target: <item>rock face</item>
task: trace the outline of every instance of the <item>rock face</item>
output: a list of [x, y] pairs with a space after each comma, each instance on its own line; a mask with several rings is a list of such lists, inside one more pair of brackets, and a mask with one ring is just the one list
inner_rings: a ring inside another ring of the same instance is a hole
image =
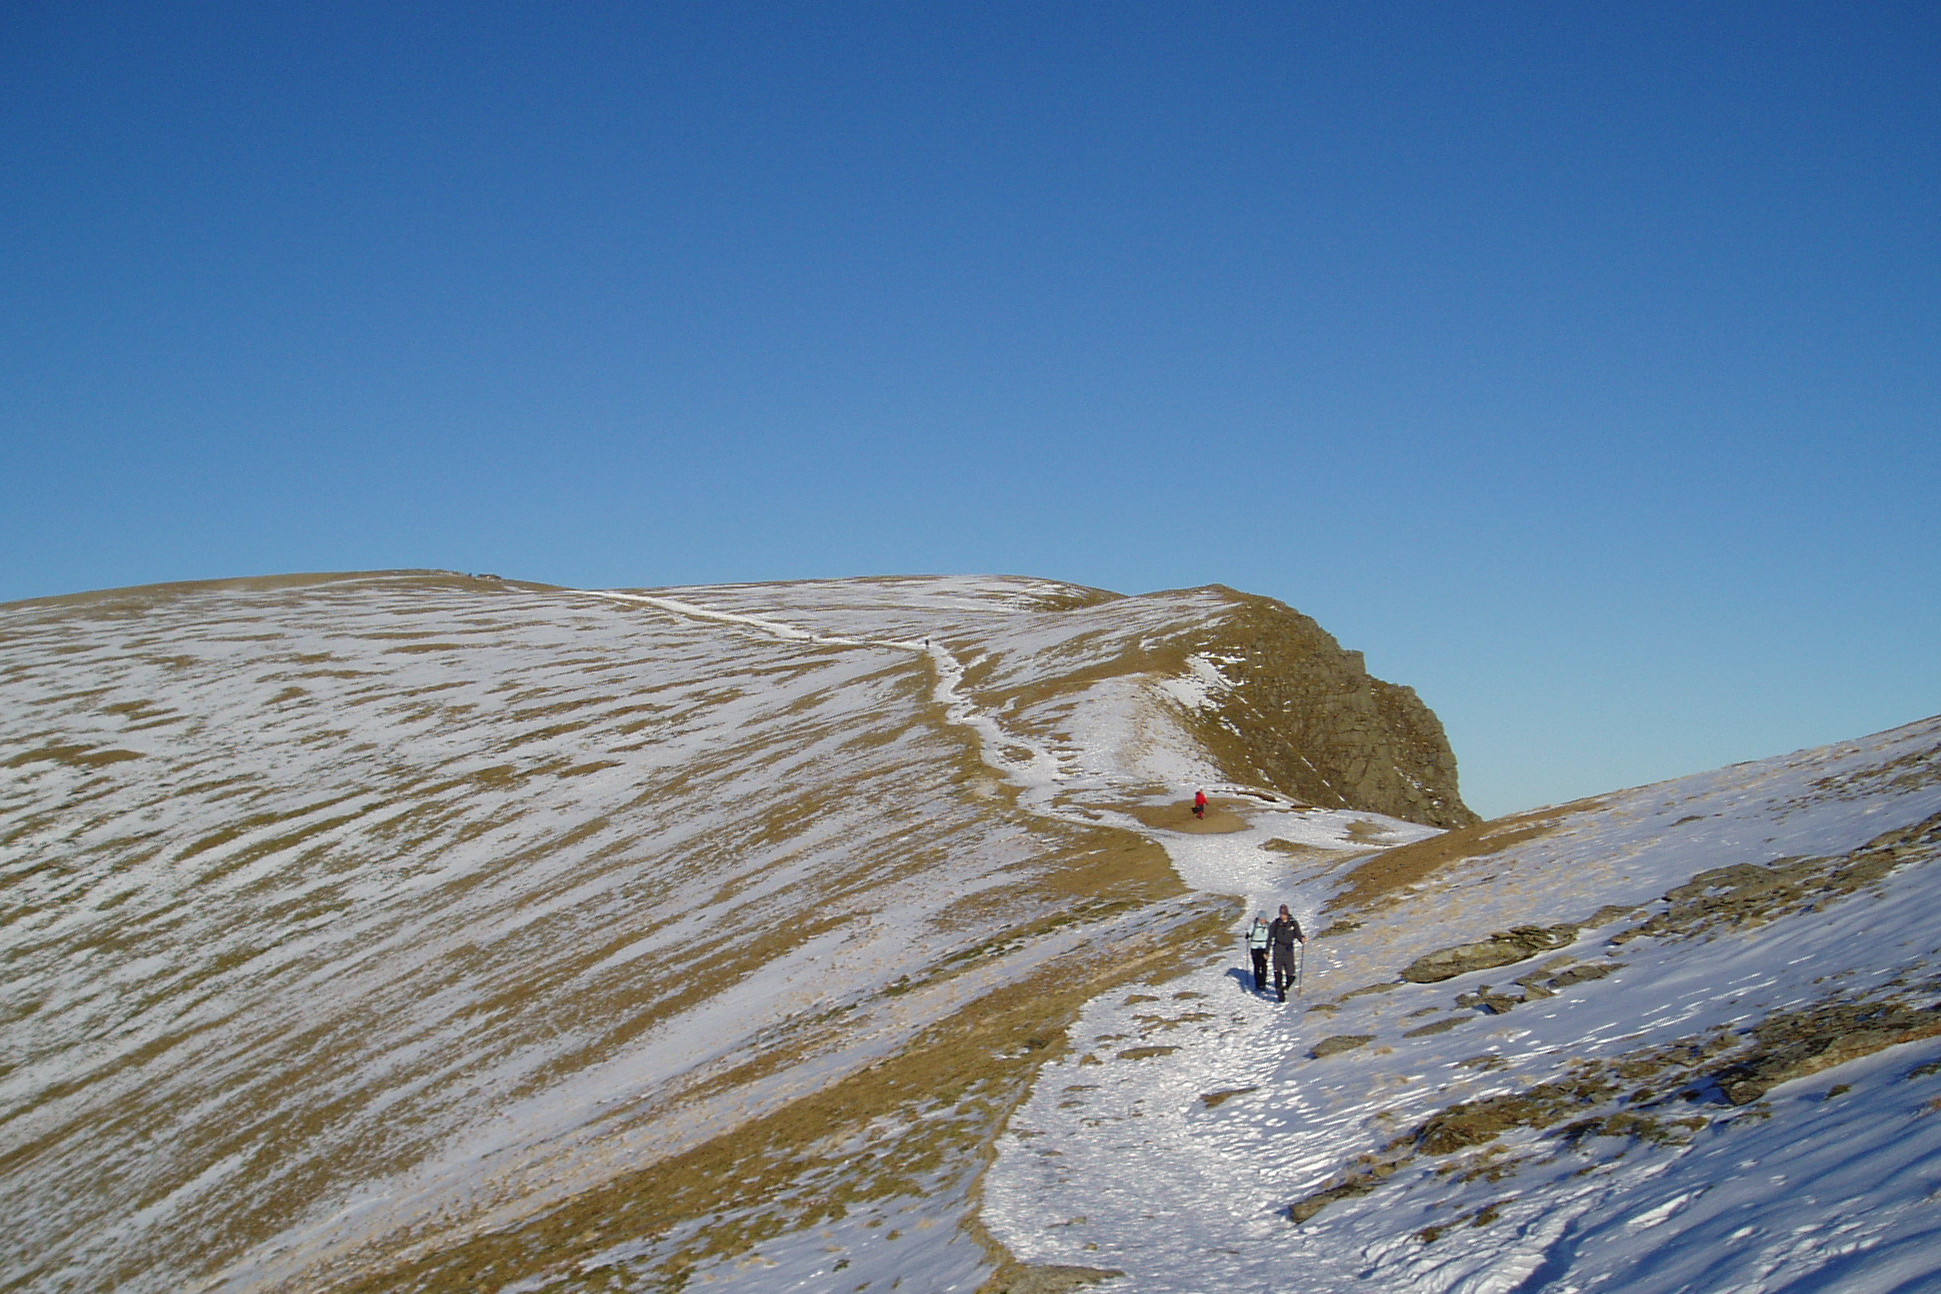
[[1198, 734], [1235, 779], [1276, 787], [1320, 807], [1363, 809], [1447, 829], [1480, 821], [1458, 796], [1456, 761], [1440, 721], [1412, 689], [1369, 676], [1360, 652], [1346, 650], [1312, 619], [1275, 600], [1224, 590], [1233, 600], [1234, 612], [1210, 628], [1200, 650], [1222, 660], [1222, 673], [1233, 685]]

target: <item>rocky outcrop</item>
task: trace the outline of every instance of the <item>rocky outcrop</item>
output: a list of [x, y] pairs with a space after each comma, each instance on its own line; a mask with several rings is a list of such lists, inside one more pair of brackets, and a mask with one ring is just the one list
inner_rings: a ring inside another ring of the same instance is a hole
[[1198, 724], [1198, 735], [1234, 778], [1275, 788], [1320, 807], [1362, 809], [1445, 828], [1465, 826], [1480, 820], [1459, 798], [1456, 761], [1441, 723], [1413, 690], [1368, 675], [1361, 652], [1346, 650], [1312, 619], [1275, 600], [1224, 590], [1234, 600], [1234, 611], [1209, 629], [1199, 649], [1221, 661], [1221, 672], [1232, 685]]
[[1859, 848], [1835, 857], [1785, 858], [1766, 864], [1735, 863], [1704, 871], [1664, 895], [1667, 908], [1613, 939], [1619, 943], [1642, 937], [1694, 936], [1724, 929], [1756, 927], [1786, 915], [1811, 910], [1875, 882], [1907, 861], [1924, 856], [1941, 844], [1941, 812], [1922, 821], [1879, 835]]
[[1488, 939], [1445, 948], [1416, 959], [1402, 973], [1402, 979], [1416, 983], [1435, 983], [1477, 970], [1489, 969], [1522, 961], [1539, 953], [1569, 946], [1575, 939], [1579, 930], [1575, 925], [1564, 924], [1550, 927], [1524, 926], [1493, 935]]
[[1732, 1105], [1743, 1105], [1761, 1098], [1773, 1087], [1900, 1044], [1941, 1035], [1941, 1007], [1931, 1004], [1916, 1006], [1904, 1001], [1861, 1000], [1853, 1002], [1830, 1001], [1799, 1011], [1774, 1013], [1752, 1029], [1753, 1043], [1729, 1065], [1712, 1076], [1719, 1093]]

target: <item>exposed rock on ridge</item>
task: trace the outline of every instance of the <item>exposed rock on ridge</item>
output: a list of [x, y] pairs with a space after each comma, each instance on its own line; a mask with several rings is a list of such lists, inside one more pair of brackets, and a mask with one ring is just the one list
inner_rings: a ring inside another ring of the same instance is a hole
[[1458, 796], [1456, 760], [1440, 721], [1412, 689], [1369, 676], [1360, 652], [1346, 650], [1311, 618], [1275, 600], [1221, 589], [1234, 603], [1234, 612], [1212, 627], [1200, 649], [1230, 661], [1221, 670], [1233, 685], [1197, 733], [1236, 780], [1262, 783], [1322, 807], [1362, 809], [1449, 829], [1480, 821]]

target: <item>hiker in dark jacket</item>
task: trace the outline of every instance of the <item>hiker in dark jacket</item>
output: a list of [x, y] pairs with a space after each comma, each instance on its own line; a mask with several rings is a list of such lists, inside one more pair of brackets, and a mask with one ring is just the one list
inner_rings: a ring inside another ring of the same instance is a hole
[[1289, 907], [1284, 904], [1279, 907], [1279, 916], [1268, 928], [1272, 955], [1274, 986], [1279, 1001], [1286, 1002], [1286, 988], [1296, 982], [1295, 944], [1303, 944], [1307, 941], [1298, 922], [1291, 914]]

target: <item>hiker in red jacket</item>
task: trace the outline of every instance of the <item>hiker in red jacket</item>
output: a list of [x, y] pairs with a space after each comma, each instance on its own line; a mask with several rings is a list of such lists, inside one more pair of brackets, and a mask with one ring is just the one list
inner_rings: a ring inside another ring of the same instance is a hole
[[1203, 819], [1208, 802], [1208, 798], [1204, 790], [1200, 789], [1196, 793], [1193, 805], [1193, 813], [1196, 818]]

